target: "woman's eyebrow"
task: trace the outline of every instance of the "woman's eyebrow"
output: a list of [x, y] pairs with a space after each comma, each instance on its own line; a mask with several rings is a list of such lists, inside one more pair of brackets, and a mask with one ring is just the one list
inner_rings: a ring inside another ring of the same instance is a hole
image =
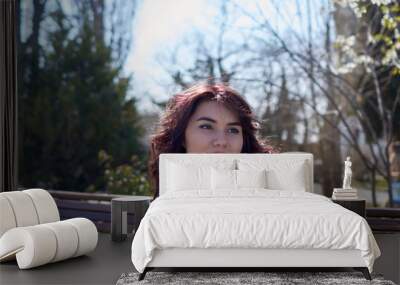
[[[217, 123], [215, 122], [217, 121], [209, 117], [201, 117], [196, 120], [197, 121], [203, 120], [208, 121], [213, 123]], [[232, 125], [241, 126], [240, 122], [231, 122], [226, 125], [230, 125], [230, 126]]]
[[232, 123], [228, 123], [227, 125], [234, 126], [240, 126], [241, 128], [241, 123], [239, 122], [230, 122]]
[[195, 121], [206, 120], [204, 121], [209, 121], [213, 123], [217, 123], [215, 122], [217, 121], [209, 117], [201, 117], [199, 118]]

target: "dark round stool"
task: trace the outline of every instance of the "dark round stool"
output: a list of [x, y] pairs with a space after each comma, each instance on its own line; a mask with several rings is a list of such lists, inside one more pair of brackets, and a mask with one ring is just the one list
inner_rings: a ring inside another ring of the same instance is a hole
[[136, 232], [141, 220], [145, 214], [150, 204], [152, 197], [142, 196], [133, 196], [127, 197], [115, 198], [111, 200], [111, 233], [112, 241], [122, 241], [126, 239], [129, 233]]

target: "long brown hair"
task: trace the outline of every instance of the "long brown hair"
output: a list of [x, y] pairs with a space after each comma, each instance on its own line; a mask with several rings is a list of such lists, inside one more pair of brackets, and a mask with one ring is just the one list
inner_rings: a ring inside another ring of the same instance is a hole
[[168, 101], [165, 112], [160, 119], [155, 133], [150, 137], [150, 153], [148, 165], [149, 176], [151, 188], [154, 194], [154, 200], [159, 194], [159, 155], [162, 153], [186, 153], [186, 149], [183, 145], [185, 131], [190, 118], [200, 103], [206, 101], [217, 101], [238, 115], [243, 131], [243, 145], [241, 153], [271, 153], [275, 152], [265, 139], [261, 139], [258, 135], [260, 124], [256, 119], [249, 105], [239, 93], [224, 83], [204, 83], [198, 84], [175, 95]]

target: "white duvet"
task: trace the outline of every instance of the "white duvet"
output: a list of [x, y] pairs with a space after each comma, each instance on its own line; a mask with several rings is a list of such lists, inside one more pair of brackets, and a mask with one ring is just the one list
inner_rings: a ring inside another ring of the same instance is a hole
[[154, 250], [168, 248], [273, 248], [356, 249], [360, 250], [367, 267], [371, 273], [374, 261], [381, 254], [370, 228], [365, 219], [354, 213], [334, 203], [324, 196], [305, 192], [251, 189], [224, 193], [219, 193], [218, 197], [204, 193], [200, 196], [196, 191], [173, 192], [165, 194], [154, 201], [142, 220], [132, 243], [132, 261], [136, 269], [141, 273], [152, 259]]

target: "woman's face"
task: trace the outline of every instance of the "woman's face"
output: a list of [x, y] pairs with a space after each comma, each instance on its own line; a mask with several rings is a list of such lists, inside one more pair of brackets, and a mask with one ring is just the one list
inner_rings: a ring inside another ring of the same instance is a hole
[[207, 101], [200, 103], [194, 113], [189, 120], [185, 133], [185, 139], [184, 143], [187, 153], [240, 153], [243, 145], [243, 134], [241, 125], [238, 116], [228, 109], [223, 104], [213, 101]]

